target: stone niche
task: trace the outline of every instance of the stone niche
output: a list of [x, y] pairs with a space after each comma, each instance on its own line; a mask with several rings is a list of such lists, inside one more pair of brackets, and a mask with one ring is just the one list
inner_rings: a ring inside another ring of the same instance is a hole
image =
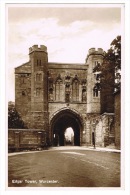
[[95, 145], [99, 147], [104, 147], [108, 146], [112, 144], [115, 144], [115, 135], [113, 126], [114, 124], [114, 114], [112, 113], [105, 113], [101, 115], [95, 114], [87, 114], [86, 121], [86, 126], [87, 138], [88, 138], [87, 142], [91, 145], [93, 145], [92, 133], [93, 135], [94, 133]]
[[115, 136], [113, 127], [114, 121], [114, 114], [112, 113], [103, 113], [105, 114], [98, 116], [100, 117], [95, 118], [95, 132], [96, 140], [95, 140], [97, 144], [97, 145], [105, 147], [115, 143]]

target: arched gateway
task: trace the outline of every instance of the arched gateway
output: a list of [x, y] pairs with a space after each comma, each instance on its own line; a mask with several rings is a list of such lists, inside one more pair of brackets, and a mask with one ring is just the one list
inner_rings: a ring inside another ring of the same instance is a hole
[[[102, 65], [104, 58], [104, 51], [100, 48], [97, 49], [93, 48], [89, 49], [85, 62], [80, 64], [74, 63], [58, 63], [48, 62], [48, 56], [47, 47], [43, 45], [39, 46], [35, 45], [29, 48], [29, 61], [15, 69], [15, 106], [17, 111], [20, 115], [28, 130], [24, 132], [20, 131], [15, 134], [14, 131], [10, 131], [10, 145], [14, 147], [18, 147], [18, 141], [21, 148], [22, 147], [31, 146], [34, 147], [43, 147], [46, 141], [55, 146], [60, 145], [65, 145], [65, 141], [67, 128], [72, 128], [74, 134], [73, 141], [73, 145], [78, 145], [86, 146], [95, 144], [99, 146], [106, 146], [115, 141], [114, 134], [111, 130], [111, 120], [110, 115], [113, 115], [114, 105], [113, 87], [102, 88], [102, 97], [99, 89], [94, 88], [99, 82], [99, 77], [98, 72], [93, 72], [97, 65]], [[114, 83], [114, 74], [110, 73]], [[105, 61], [104, 67], [110, 66]], [[101, 110], [106, 112], [100, 116]]]
[[51, 130], [51, 137], [53, 145], [54, 146], [64, 146], [65, 144], [65, 130], [69, 127], [71, 127], [73, 129], [74, 133], [74, 138], [73, 145], [78, 146], [80, 146], [81, 142], [81, 140], [83, 129], [83, 124], [81, 116], [74, 110], [67, 108], [60, 110], [53, 115], [50, 122]]

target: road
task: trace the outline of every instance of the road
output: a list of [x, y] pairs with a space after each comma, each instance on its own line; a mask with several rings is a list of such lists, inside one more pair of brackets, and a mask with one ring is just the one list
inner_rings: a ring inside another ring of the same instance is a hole
[[65, 147], [61, 149], [54, 149], [41, 151], [37, 152], [20, 154], [9, 156], [8, 161], [8, 186], [11, 187], [120, 187], [120, 153], [106, 152], [99, 151], [83, 150], [79, 147], [78, 149], [74, 147], [70, 148]]

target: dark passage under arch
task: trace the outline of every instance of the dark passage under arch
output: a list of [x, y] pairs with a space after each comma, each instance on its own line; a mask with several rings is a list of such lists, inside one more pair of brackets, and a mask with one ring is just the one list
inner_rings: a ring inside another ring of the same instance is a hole
[[64, 146], [65, 144], [65, 132], [68, 127], [71, 127], [73, 129], [74, 133], [74, 139], [73, 144], [76, 146], [80, 146], [80, 134], [82, 126], [81, 123], [80, 119], [75, 113], [68, 111], [70, 110], [64, 110], [66, 111], [62, 111], [57, 114], [52, 121], [51, 127], [52, 131], [52, 138], [53, 146]]

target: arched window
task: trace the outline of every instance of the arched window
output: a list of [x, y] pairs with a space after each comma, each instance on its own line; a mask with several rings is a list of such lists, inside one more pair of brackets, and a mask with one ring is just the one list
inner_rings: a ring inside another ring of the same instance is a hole
[[99, 92], [101, 89], [100, 83], [96, 83], [93, 89], [93, 97], [98, 97], [99, 96]]
[[25, 82], [26, 77], [25, 76], [23, 73], [21, 76], [21, 84], [24, 84]]
[[79, 82], [77, 78], [73, 80], [72, 87], [72, 95], [73, 101], [79, 101]]
[[37, 59], [37, 66], [41, 66], [41, 59]]
[[86, 90], [84, 88], [82, 91], [82, 101], [85, 102], [86, 102]]
[[41, 73], [37, 73], [36, 76], [36, 81], [41, 81], [42, 79], [42, 74]]
[[62, 80], [59, 76], [59, 78], [57, 78], [55, 85], [55, 100], [57, 101], [61, 101], [62, 99]]
[[98, 97], [98, 90], [95, 86], [93, 89], [93, 97]]
[[41, 88], [36, 88], [36, 96], [40, 96], [41, 94]]
[[49, 101], [53, 101], [53, 89], [51, 87], [49, 90]]
[[25, 96], [26, 95], [24, 90], [23, 92], [22, 90], [22, 96]]
[[68, 84], [66, 84], [65, 89], [65, 102], [70, 102], [70, 85]]

